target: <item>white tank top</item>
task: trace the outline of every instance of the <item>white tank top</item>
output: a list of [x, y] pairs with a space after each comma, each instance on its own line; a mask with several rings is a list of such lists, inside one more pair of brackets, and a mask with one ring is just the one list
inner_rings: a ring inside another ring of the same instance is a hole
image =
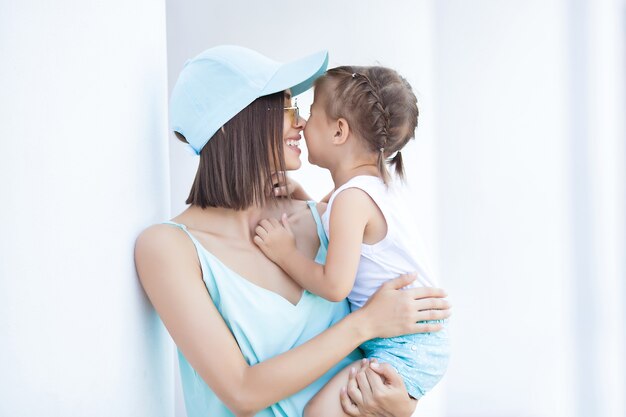
[[377, 205], [385, 218], [387, 225], [387, 234], [382, 240], [374, 244], [361, 244], [361, 254], [354, 286], [348, 297], [353, 312], [363, 306], [367, 300], [384, 282], [397, 277], [401, 274], [415, 272], [419, 275], [413, 286], [434, 286], [434, 278], [427, 265], [426, 258], [421, 241], [417, 236], [410, 236], [409, 232], [412, 228], [413, 221], [407, 203], [403, 201], [392, 185], [387, 186], [378, 176], [355, 176], [331, 194], [326, 211], [322, 217], [323, 226], [329, 239], [333, 240], [329, 226], [329, 221], [334, 199], [339, 193], [348, 188], [358, 188], [367, 193]]

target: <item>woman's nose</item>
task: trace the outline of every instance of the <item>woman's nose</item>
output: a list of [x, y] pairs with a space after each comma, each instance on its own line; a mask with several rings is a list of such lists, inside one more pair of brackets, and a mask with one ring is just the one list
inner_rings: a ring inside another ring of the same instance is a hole
[[307, 120], [303, 117], [299, 115], [298, 114], [298, 119], [295, 126], [296, 128], [303, 129], [306, 127]]

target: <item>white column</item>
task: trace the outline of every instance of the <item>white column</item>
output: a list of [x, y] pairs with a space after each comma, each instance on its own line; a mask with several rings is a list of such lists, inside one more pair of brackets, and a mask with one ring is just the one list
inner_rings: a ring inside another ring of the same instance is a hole
[[56, 1], [33, 0], [0, 2], [0, 220], [0, 374], [0, 415], [16, 417], [119, 416], [140, 417], [173, 415], [173, 397], [171, 367], [171, 342], [142, 291], [134, 270], [133, 251], [135, 236], [148, 225], [165, 219], [169, 213], [169, 190], [166, 111], [167, 80], [164, 2], [147, 0], [81, 1]]
[[578, 417], [595, 416], [625, 416], [626, 364], [624, 357], [626, 342], [626, 213], [626, 155], [624, 114], [626, 114], [626, 64], [624, 52], [626, 47], [626, 2], [622, 0], [577, 0], [569, 3], [570, 31], [569, 66], [572, 70], [569, 79], [568, 101], [571, 117], [571, 163], [572, 227], [575, 238], [572, 247], [572, 278], [576, 281], [575, 299], [578, 303], [573, 317], [576, 381], [573, 399]]
[[570, 197], [567, 78], [570, 70], [567, 60], [567, 9], [564, 1], [533, 2], [449, 1], [438, 3], [436, 24], [437, 132], [436, 142], [440, 236], [440, 265], [455, 308], [452, 324], [453, 356], [448, 375], [447, 417], [572, 416], [576, 406], [573, 398], [575, 373], [572, 313], [576, 307], [572, 301]]

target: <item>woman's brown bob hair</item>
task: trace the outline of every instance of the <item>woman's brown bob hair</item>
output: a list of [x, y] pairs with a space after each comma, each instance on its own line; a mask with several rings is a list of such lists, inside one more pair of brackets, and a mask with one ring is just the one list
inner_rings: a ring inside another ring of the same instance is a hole
[[[281, 92], [258, 98], [232, 118], [218, 130], [201, 150], [198, 170], [186, 203], [202, 207], [219, 207], [238, 210], [243, 210], [255, 205], [264, 205], [267, 200], [276, 198], [272, 192], [272, 171], [285, 171], [285, 165], [283, 148], [284, 92]], [[186, 143], [185, 139], [180, 133], [175, 132], [178, 139]]]

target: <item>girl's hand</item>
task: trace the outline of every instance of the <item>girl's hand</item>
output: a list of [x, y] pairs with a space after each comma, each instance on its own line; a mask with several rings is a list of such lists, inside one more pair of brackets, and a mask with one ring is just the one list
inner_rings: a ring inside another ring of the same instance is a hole
[[407, 334], [439, 331], [443, 326], [439, 323], [419, 323], [423, 321], [442, 320], [451, 315], [449, 302], [445, 299], [447, 295], [444, 290], [437, 288], [423, 287], [403, 289], [416, 279], [416, 275], [403, 275], [385, 283], [372, 295], [364, 306], [352, 314], [360, 314], [363, 320], [363, 325], [368, 339], [379, 337], [384, 338]]
[[283, 214], [281, 219], [282, 224], [277, 220], [272, 218], [262, 220], [257, 226], [255, 230], [256, 235], [253, 239], [254, 242], [270, 260], [280, 265], [281, 262], [297, 250], [295, 237], [290, 227], [287, 215]]
[[380, 364], [374, 359], [370, 361], [363, 359], [360, 370], [354, 372], [350, 372], [347, 386], [340, 391], [340, 399], [342, 407], [345, 413], [353, 417], [361, 416], [392, 417], [409, 417], [413, 414], [418, 400], [411, 399], [406, 390], [404, 382], [394, 369], [386, 363]]
[[277, 171], [272, 174], [272, 181], [273, 187], [272, 191], [276, 197], [290, 197], [297, 200], [307, 201], [312, 199], [306, 192], [299, 183], [291, 178], [283, 171]]

